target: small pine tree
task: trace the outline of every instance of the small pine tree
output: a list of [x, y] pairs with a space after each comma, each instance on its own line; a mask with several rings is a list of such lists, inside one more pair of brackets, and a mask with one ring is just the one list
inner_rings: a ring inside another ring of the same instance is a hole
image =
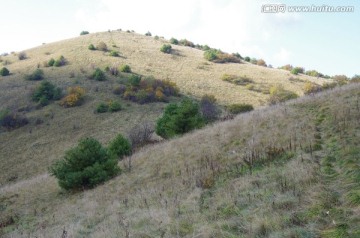
[[117, 164], [117, 161], [111, 153], [105, 148], [94, 138], [81, 139], [77, 146], [67, 151], [63, 159], [56, 162], [50, 167], [50, 173], [57, 178], [60, 186], [61, 187], [67, 190], [74, 190], [90, 188], [94, 187], [98, 184], [106, 181], [120, 173], [121, 171]]
[[130, 142], [124, 137], [120, 134], [112, 141], [111, 141], [108, 147], [110, 153], [116, 157], [120, 160], [124, 158], [123, 157], [131, 154], [131, 150], [132, 151]]
[[4, 68], [0, 69], [0, 75], [3, 76], [7, 76], [11, 73], [10, 72], [6, 67], [2, 67]]
[[172, 50], [172, 48], [170, 44], [164, 44], [160, 49], [161, 52], [165, 53], [170, 54]]

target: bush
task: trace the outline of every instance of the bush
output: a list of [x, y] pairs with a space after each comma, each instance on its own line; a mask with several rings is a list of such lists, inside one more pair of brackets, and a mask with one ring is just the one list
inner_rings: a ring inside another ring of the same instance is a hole
[[185, 46], [191, 47], [194, 48], [195, 47], [194, 43], [186, 39], [183, 39], [179, 41], [179, 44]]
[[292, 69], [291, 72], [292, 74], [297, 75], [300, 73], [303, 74], [304, 72], [304, 68], [300, 67], [296, 67]]
[[85, 90], [82, 88], [78, 86], [76, 87], [69, 87], [68, 90], [68, 95], [61, 100], [60, 105], [64, 106], [65, 107], [72, 107], [81, 105], [81, 104], [83, 101], [85, 94]]
[[130, 66], [128, 65], [121, 65], [120, 68], [120, 72], [129, 73], [131, 73], [132, 72]]
[[119, 86], [118, 86], [113, 89], [113, 93], [117, 95], [121, 95], [126, 91], [126, 87], [125, 85], [121, 85]]
[[3, 76], [7, 76], [11, 73], [10, 72], [6, 67], [4, 67], [0, 69], [0, 75]]
[[204, 52], [204, 58], [209, 61], [215, 61], [213, 60], [217, 59], [217, 57], [219, 53], [219, 51], [214, 49], [210, 49]]
[[283, 69], [289, 71], [293, 70], [293, 66], [289, 64], [279, 67], [279, 69]]
[[104, 72], [99, 68], [96, 68], [91, 77], [91, 78], [96, 80], [99, 81], [104, 81], [106, 80], [106, 76]]
[[246, 76], [240, 76], [234, 75], [224, 74], [221, 79], [224, 81], [232, 83], [238, 85], [245, 85], [245, 86], [251, 83], [253, 83], [253, 80], [252, 80]]
[[205, 95], [201, 98], [200, 105], [200, 110], [202, 115], [206, 122], [210, 122], [215, 121], [218, 117], [220, 113], [220, 111], [216, 105], [216, 98], [212, 95]]
[[20, 115], [16, 113], [6, 109], [7, 110], [1, 110], [0, 113], [0, 126], [4, 127], [5, 129], [10, 130], [18, 128], [28, 124], [29, 121], [28, 120], [25, 116]]
[[274, 86], [270, 88], [270, 93], [269, 104], [271, 105], [287, 101], [288, 100], [297, 98], [298, 96], [296, 93], [286, 90], [280, 85], [276, 86]]
[[115, 101], [110, 101], [108, 105], [108, 110], [111, 112], [116, 112], [121, 110], [122, 108], [121, 104], [119, 102]]
[[129, 132], [128, 133], [128, 137], [130, 141], [133, 148], [135, 148], [145, 144], [151, 140], [151, 137], [154, 131], [155, 131], [154, 126], [152, 123], [148, 122], [144, 122], [142, 123], [137, 125], [131, 128]]
[[54, 61], [53, 66], [58, 67], [64, 66], [66, 64], [66, 60], [64, 56], [60, 56], [57, 60]]
[[55, 59], [52, 58], [48, 61], [47, 66], [53, 67], [51, 66], [54, 66], [55, 60]]
[[164, 44], [160, 49], [161, 52], [169, 54], [171, 53], [172, 48], [170, 44]]
[[117, 57], [119, 57], [119, 53], [117, 51], [113, 50], [110, 52], [110, 56]]
[[99, 42], [97, 46], [96, 45], [96, 49], [102, 51], [107, 52], [108, 50], [107, 45], [103, 42]]
[[152, 36], [152, 34], [148, 31], [149, 32], [145, 33], [145, 36]]
[[97, 109], [96, 107], [96, 112], [99, 113], [103, 113], [107, 112], [109, 108], [108, 104], [101, 102], [103, 103], [98, 104]]
[[34, 81], [42, 80], [44, 78], [44, 74], [42, 70], [40, 69], [36, 69], [32, 74], [28, 75], [25, 76], [26, 81], [27, 80]]
[[95, 46], [92, 44], [91, 43], [88, 47], [89, 50], [96, 50]]
[[124, 156], [131, 155], [132, 149], [130, 144], [129, 141], [120, 134], [112, 141], [111, 141], [108, 147], [109, 151], [112, 155], [120, 160], [123, 159]]
[[170, 41], [171, 44], [178, 45], [179, 43], [179, 41], [177, 39], [173, 38], [171, 38]]
[[251, 58], [250, 60], [250, 57], [247, 56], [243, 59], [247, 62], [250, 62]]
[[232, 104], [228, 106], [227, 109], [231, 114], [238, 114], [251, 111], [254, 110], [253, 106], [250, 104]]
[[79, 144], [75, 147], [67, 151], [63, 159], [56, 162], [50, 167], [50, 174], [56, 177], [61, 188], [68, 190], [73, 190], [91, 188], [95, 187], [97, 185], [106, 181], [120, 173], [121, 171], [117, 164], [117, 160], [110, 154], [108, 150], [101, 145], [96, 139], [90, 138], [79, 140]]
[[164, 138], [170, 138], [176, 135], [183, 134], [197, 128], [201, 128], [205, 123], [204, 119], [201, 114], [198, 104], [189, 99], [185, 99], [179, 104], [169, 104], [165, 109], [163, 116], [157, 120], [156, 129], [157, 134]]
[[81, 31], [80, 35], [85, 35], [89, 34], [89, 31]]
[[260, 66], [267, 67], [267, 66], [266, 62], [262, 59], [260, 59], [257, 61], [257, 65]]
[[345, 75], [336, 75], [331, 78], [333, 78], [335, 82], [341, 86], [347, 84], [349, 81], [348, 77]]
[[56, 88], [55, 85], [54, 85], [47, 81], [43, 81], [35, 91], [32, 96], [32, 100], [36, 102], [39, 102], [41, 106], [46, 106], [50, 100], [58, 100], [61, 98], [62, 94], [61, 90], [60, 88]]
[[204, 58], [210, 61], [217, 63], [226, 63], [230, 62], [235, 63], [239, 63], [241, 62], [240, 58], [237, 57], [233, 55], [221, 52], [220, 50], [213, 49], [209, 49], [204, 52]]
[[20, 52], [18, 55], [18, 59], [21, 60], [23, 60], [27, 58], [27, 56], [25, 52]]

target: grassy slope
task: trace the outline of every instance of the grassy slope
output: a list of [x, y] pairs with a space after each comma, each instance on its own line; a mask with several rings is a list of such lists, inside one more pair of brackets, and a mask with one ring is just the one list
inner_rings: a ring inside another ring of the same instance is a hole
[[[87, 96], [85, 104], [78, 108], [64, 109], [55, 103], [39, 110], [31, 110], [27, 114], [30, 120], [30, 124], [20, 129], [5, 133], [0, 131], [0, 162], [4, 171], [0, 176], [0, 185], [5, 185], [11, 181], [17, 181], [32, 177], [45, 172], [51, 163], [62, 156], [64, 151], [74, 146], [81, 137], [94, 136], [105, 144], [114, 137], [118, 132], [124, 133], [132, 126], [144, 120], [153, 121], [161, 115], [164, 104], [158, 103], [141, 106], [132, 103], [124, 102], [125, 110], [112, 114], [97, 115], [93, 112], [99, 102], [118, 98], [110, 92], [117, 83], [117, 78], [111, 77], [105, 82], [97, 82], [85, 78], [93, 72], [95, 67], [118, 66], [125, 64], [130, 65], [133, 71], [144, 75], [152, 75], [160, 79], [169, 79], [177, 83], [182, 93], [193, 95], [199, 97], [206, 93], [214, 94], [221, 104], [234, 103], [250, 103], [257, 106], [265, 102], [268, 95], [248, 90], [242, 86], [237, 86], [221, 80], [221, 76], [226, 73], [246, 76], [254, 80], [258, 86], [267, 88], [275, 84], [282, 84], [285, 88], [301, 94], [304, 82], [289, 82], [290, 73], [286, 71], [261, 67], [249, 64], [214, 64], [203, 59], [203, 51], [187, 47], [173, 46], [175, 51], [173, 55], [164, 54], [159, 50], [164, 41], [133, 33], [119, 32], [104, 32], [91, 34], [54, 43], [46, 44], [26, 51], [28, 59], [19, 61], [16, 55], [10, 55], [2, 58], [3, 62], [9, 61], [8, 69], [13, 75], [0, 78], [0, 100], [1, 108], [24, 109], [34, 107], [34, 103], [30, 102], [31, 91], [40, 83], [24, 81], [24, 75], [31, 73], [39, 65], [44, 70], [46, 79], [65, 90], [69, 86], [79, 85], [87, 90]], [[106, 53], [99, 51], [91, 51], [87, 48], [90, 43], [97, 45], [100, 41], [104, 41], [110, 49], [114, 49], [120, 52], [121, 57], [111, 57]], [[52, 58], [57, 59], [61, 54], [70, 62], [66, 66], [58, 68], [54, 67], [44, 68], [42, 64]], [[323, 80], [301, 75], [298, 79], [316, 81], [321, 84]], [[45, 123], [35, 126], [37, 119], [41, 119]]]
[[[54, 179], [45, 173], [0, 188], [1, 222], [9, 224], [1, 230], [5, 237], [24, 237], [30, 235], [40, 237], [59, 237], [66, 230], [68, 237], [127, 237], [180, 237], [358, 237], [360, 233], [359, 155], [360, 139], [360, 84], [355, 84], [311, 97], [303, 98], [293, 103], [254, 111], [237, 117], [233, 120], [219, 123], [178, 138], [145, 148], [132, 156], [133, 170], [122, 175], [92, 190], [74, 194], [62, 193]], [[252, 170], [245, 161], [253, 157]], [[120, 164], [125, 167], [125, 161]]]

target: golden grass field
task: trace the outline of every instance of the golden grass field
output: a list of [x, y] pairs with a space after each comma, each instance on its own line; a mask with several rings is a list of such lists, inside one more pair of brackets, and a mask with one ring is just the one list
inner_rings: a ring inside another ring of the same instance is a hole
[[[245, 75], [264, 88], [279, 84], [301, 96], [306, 79], [321, 84], [326, 80], [299, 75], [299, 81], [289, 81], [290, 72], [282, 70], [266, 68], [249, 64], [214, 64], [203, 59], [203, 51], [181, 46], [173, 46], [176, 54], [170, 55], [161, 53], [159, 49], [165, 40], [124, 32], [105, 32], [87, 35], [59, 42], [46, 44], [26, 51], [28, 58], [20, 62], [14, 54], [1, 58], [11, 62], [7, 67], [13, 75], [0, 78], [0, 98], [1, 108], [26, 108], [33, 105], [30, 99], [31, 92], [39, 82], [24, 81], [24, 75], [32, 72], [39, 63], [45, 74], [45, 78], [64, 89], [69, 86], [78, 85], [85, 88], [87, 93], [85, 103], [79, 107], [63, 108], [57, 103], [26, 113], [31, 124], [9, 132], [0, 130], [0, 236], [7, 237], [221, 237], [358, 237], [360, 230], [359, 184], [356, 179], [356, 174], [359, 170], [360, 137], [359, 84], [354, 84], [312, 96], [304, 97], [282, 105], [263, 107], [269, 95], [248, 90], [221, 80], [223, 74]], [[145, 121], [154, 122], [162, 113], [166, 103], [156, 103], [141, 105], [121, 100], [124, 109], [116, 113], [95, 114], [94, 110], [99, 102], [118, 98], [110, 92], [117, 83], [117, 78], [108, 76], [108, 81], [101, 82], [85, 79], [96, 67], [117, 66], [129, 64], [133, 72], [176, 82], [182, 93], [196, 97], [213, 93], [221, 104], [250, 103], [258, 107], [255, 111], [237, 116], [234, 120], [216, 123], [178, 138], [143, 147], [130, 157], [134, 166], [130, 172], [126, 171], [127, 159], [119, 163], [124, 170], [121, 175], [93, 189], [75, 193], [64, 192], [59, 187], [56, 180], [48, 174], [48, 167], [56, 160], [62, 158], [66, 150], [75, 146], [80, 138], [92, 136], [105, 145], [119, 133], [125, 134], [133, 125]], [[251, 171], [245, 169], [245, 160], [255, 154], [265, 156], [269, 148], [284, 149], [286, 158], [263, 161]], [[121, 57], [112, 57], [103, 52], [87, 50], [89, 44], [96, 44], [103, 40], [109, 47], [120, 51]], [[69, 65], [58, 68], [43, 68], [43, 62], [61, 55], [69, 61]], [[34, 122], [40, 117], [44, 122], [38, 125]], [[209, 186], [202, 186], [201, 182], [206, 182]]]

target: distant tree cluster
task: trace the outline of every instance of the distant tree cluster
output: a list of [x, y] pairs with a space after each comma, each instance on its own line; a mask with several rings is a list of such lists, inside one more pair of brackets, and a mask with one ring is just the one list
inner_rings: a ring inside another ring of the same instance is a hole
[[153, 102], [166, 102], [170, 96], [178, 96], [179, 91], [175, 84], [167, 80], [158, 80], [151, 77], [144, 77], [134, 74], [130, 74], [123, 78], [120, 85], [114, 89], [113, 93], [119, 95], [124, 99], [139, 103], [141, 104]]
[[213, 49], [209, 49], [204, 52], [204, 58], [209, 61], [211, 61], [215, 63], [240, 63], [241, 61], [239, 57], [226, 53], [225, 53], [219, 50]]

